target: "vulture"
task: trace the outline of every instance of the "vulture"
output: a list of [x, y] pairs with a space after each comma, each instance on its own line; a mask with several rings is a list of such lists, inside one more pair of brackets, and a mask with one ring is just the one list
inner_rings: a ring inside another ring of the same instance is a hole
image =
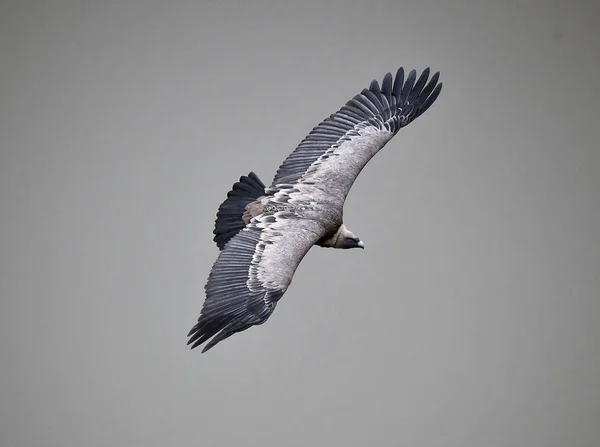
[[347, 102], [343, 107], [316, 126], [279, 167], [270, 186], [266, 186], [253, 171], [235, 183], [218, 209], [213, 238], [220, 251], [205, 286], [206, 296], [199, 318], [188, 334], [188, 342], [192, 349], [208, 341], [201, 352], [206, 352], [222, 340], [267, 320], [286, 291], [300, 262], [314, 245], [341, 249], [364, 248], [363, 242], [343, 224], [343, 209], [345, 200], [356, 178], [371, 158], [393, 138], [397, 132], [421, 115], [435, 102], [442, 88], [437, 71], [429, 80], [430, 69], [426, 68], [418, 77], [414, 69], [406, 75], [401, 66], [393, 79], [391, 72], [385, 75], [380, 86], [376, 80]]

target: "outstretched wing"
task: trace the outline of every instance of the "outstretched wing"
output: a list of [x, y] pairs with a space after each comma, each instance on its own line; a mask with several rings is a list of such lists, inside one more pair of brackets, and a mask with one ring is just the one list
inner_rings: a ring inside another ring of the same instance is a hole
[[193, 348], [211, 339], [202, 352], [206, 351], [221, 341], [252, 326], [264, 323], [272, 313], [278, 301], [282, 297], [290, 283], [297, 267], [305, 255], [318, 239], [323, 236], [323, 229], [318, 221], [304, 218], [291, 211], [279, 211], [272, 213], [265, 213], [252, 219], [250, 223], [229, 241], [219, 255], [213, 267], [206, 285], [206, 299], [197, 323], [188, 334], [188, 345], [193, 343]]
[[324, 191], [341, 199], [342, 204], [357, 176], [370, 159], [403, 127], [407, 125], [427, 110], [437, 98], [443, 85], [438, 83], [439, 72], [435, 73], [427, 84], [430, 71], [427, 67], [417, 80], [415, 69], [409, 73], [405, 82], [403, 67], [397, 71], [395, 81], [389, 72], [384, 77], [381, 88], [376, 80], [371, 83], [369, 89], [365, 89], [349, 101], [345, 106], [315, 127], [310, 133], [288, 157], [279, 168], [269, 189], [274, 190], [291, 185], [305, 184], [317, 186], [319, 190]]

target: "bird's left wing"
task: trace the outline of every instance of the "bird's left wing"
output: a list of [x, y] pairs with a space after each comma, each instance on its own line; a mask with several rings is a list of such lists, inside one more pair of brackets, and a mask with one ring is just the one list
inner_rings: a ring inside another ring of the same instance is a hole
[[197, 323], [188, 334], [189, 342], [193, 348], [211, 339], [202, 352], [206, 351], [221, 341], [236, 333], [265, 322], [269, 317], [290, 283], [297, 267], [310, 248], [323, 236], [324, 230], [317, 220], [306, 218], [292, 210], [266, 212], [252, 219], [248, 225], [230, 240], [220, 253], [213, 267], [206, 285], [206, 299]]

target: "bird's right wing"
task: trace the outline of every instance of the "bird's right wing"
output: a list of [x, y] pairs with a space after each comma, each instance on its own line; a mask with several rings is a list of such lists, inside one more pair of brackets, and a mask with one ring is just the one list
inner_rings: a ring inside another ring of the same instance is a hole
[[375, 80], [371, 82], [370, 87], [352, 98], [345, 106], [315, 127], [310, 133], [286, 159], [279, 168], [268, 192], [284, 188], [302, 188], [302, 185], [308, 185], [323, 193], [323, 197], [312, 197], [318, 201], [333, 197], [333, 201], [337, 206], [341, 206], [357, 176], [370, 159], [400, 130], [426, 111], [437, 98], [441, 90], [442, 84], [438, 84], [439, 73], [435, 73], [427, 83], [430, 69], [426, 68], [417, 80], [415, 69], [404, 80], [404, 70], [400, 67], [394, 80], [389, 72], [385, 75], [381, 88]]
[[221, 341], [236, 333], [265, 322], [288, 287], [298, 265], [316, 241], [322, 237], [324, 232], [321, 224], [316, 220], [304, 218], [296, 212], [287, 210], [276, 211], [266, 212], [252, 219], [249, 224], [231, 239], [220, 253], [213, 267], [206, 285], [206, 299], [197, 323], [188, 334], [189, 339], [188, 343], [194, 348], [212, 338], [202, 351], [206, 351]]

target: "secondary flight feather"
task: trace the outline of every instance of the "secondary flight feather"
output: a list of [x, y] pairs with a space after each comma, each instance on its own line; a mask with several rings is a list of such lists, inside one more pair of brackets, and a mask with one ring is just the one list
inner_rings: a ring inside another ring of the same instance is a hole
[[381, 85], [375, 80], [339, 110], [316, 126], [280, 166], [270, 186], [266, 187], [253, 172], [239, 179], [218, 209], [214, 232], [214, 240], [220, 250], [205, 287], [206, 297], [199, 319], [189, 333], [188, 343], [194, 348], [206, 342], [203, 353], [230, 336], [266, 321], [289, 286], [297, 266], [313, 245], [343, 249], [364, 247], [364, 243], [343, 224], [343, 205], [352, 185], [368, 161], [392, 139], [398, 131], [419, 117], [435, 102], [442, 88], [437, 71], [429, 80], [430, 71], [427, 67], [418, 78], [415, 69], [406, 75], [401, 67], [394, 78], [387, 72]]

